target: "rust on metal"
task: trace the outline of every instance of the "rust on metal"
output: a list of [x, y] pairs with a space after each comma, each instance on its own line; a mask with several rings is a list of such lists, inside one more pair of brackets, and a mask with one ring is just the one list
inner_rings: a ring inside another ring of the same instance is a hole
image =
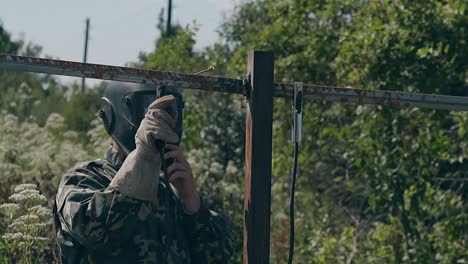
[[90, 78], [146, 84], [163, 85], [176, 86], [182, 88], [240, 94], [242, 93], [242, 80], [225, 78], [219, 77], [158, 71], [154, 70], [94, 64], [48, 59], [36, 58], [4, 54], [0, 54], [0, 67], [31, 72]]
[[[0, 68], [4, 68], [31, 72], [89, 78], [147, 84], [177, 86], [184, 89], [191, 89], [239, 94], [249, 97], [248, 90], [242, 80], [219, 77], [160, 71], [144, 69], [85, 63], [48, 59], [28, 57], [5, 54], [0, 54]], [[304, 99], [346, 103], [371, 104], [394, 107], [411, 107], [468, 111], [468, 97], [462, 97], [401, 92], [326, 86], [312, 85], [304, 85]], [[293, 97], [294, 84], [276, 83], [272, 85], [274, 97]]]
[[[308, 85], [304, 85], [304, 99], [313, 100], [335, 102], [345, 102], [363, 104], [370, 104], [394, 107], [412, 107], [438, 109], [464, 111], [468, 111], [468, 97], [464, 97], [441, 95], [437, 95], [388, 91], [339, 87]], [[293, 97], [294, 85], [287, 83], [276, 83], [274, 86], [274, 97]]]

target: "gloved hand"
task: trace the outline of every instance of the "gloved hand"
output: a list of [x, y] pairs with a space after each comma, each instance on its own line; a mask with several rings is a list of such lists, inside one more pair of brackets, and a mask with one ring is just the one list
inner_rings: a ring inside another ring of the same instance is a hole
[[156, 146], [157, 140], [169, 143], [176, 143], [180, 140], [174, 130], [175, 126], [174, 117], [170, 115], [164, 109], [168, 107], [175, 99], [173, 95], [168, 95], [155, 100], [150, 106], [138, 129], [135, 137], [136, 149], [129, 154], [114, 178], [109, 185], [109, 189], [115, 189], [128, 196], [137, 199], [150, 202], [157, 206], [157, 196], [161, 163], [160, 155]]
[[136, 134], [135, 139], [136, 147], [141, 149], [145, 154], [152, 155], [158, 152], [156, 145], [157, 140], [167, 143], [177, 143], [179, 139], [174, 130], [176, 124], [174, 120], [175, 116], [171, 116], [165, 109], [176, 100], [174, 96], [169, 95], [159, 98], [150, 105], [147, 113], [142, 121]]

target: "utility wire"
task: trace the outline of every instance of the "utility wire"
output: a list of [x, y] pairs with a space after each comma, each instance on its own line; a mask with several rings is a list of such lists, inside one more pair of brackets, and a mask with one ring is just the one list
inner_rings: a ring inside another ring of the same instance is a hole
[[297, 171], [298, 151], [299, 147], [299, 143], [295, 141], [293, 173], [291, 177], [290, 196], [290, 218], [289, 216], [290, 222], [290, 239], [289, 243], [290, 245], [289, 250], [289, 254], [288, 263], [291, 264], [293, 263], [294, 248], [295, 232], [295, 224], [294, 226], [295, 220], [295, 212], [294, 208], [295, 202], [295, 190]]

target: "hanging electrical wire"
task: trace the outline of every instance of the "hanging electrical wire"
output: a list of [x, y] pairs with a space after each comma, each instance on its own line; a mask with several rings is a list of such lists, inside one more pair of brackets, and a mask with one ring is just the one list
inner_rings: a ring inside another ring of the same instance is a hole
[[294, 152], [294, 159], [293, 172], [291, 177], [290, 196], [290, 238], [289, 245], [290, 243], [289, 252], [288, 264], [292, 264], [293, 260], [294, 251], [295, 229], [295, 224], [294, 226], [295, 220], [295, 190], [296, 182], [297, 170], [298, 152], [299, 146], [298, 142], [295, 143]]
[[290, 238], [289, 245], [290, 243], [289, 252], [288, 263], [292, 264], [294, 252], [295, 230], [295, 191], [297, 172], [297, 168], [299, 149], [299, 143], [302, 139], [302, 127], [303, 105], [303, 83], [297, 82], [294, 85], [293, 103], [292, 110], [292, 121], [291, 140], [294, 144], [294, 157], [293, 172], [291, 177], [290, 192], [289, 221], [290, 219]]

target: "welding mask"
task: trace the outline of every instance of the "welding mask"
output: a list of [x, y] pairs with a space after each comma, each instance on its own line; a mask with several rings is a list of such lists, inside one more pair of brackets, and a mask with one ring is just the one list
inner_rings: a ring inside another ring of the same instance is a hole
[[182, 125], [183, 116], [182, 115], [184, 104], [179, 89], [174, 87], [147, 85], [143, 85], [127, 83], [111, 82], [105, 91], [103, 96], [100, 101], [101, 107], [99, 111], [99, 115], [107, 132], [119, 146], [119, 152], [126, 157], [132, 151], [136, 148], [135, 141], [135, 135], [139, 126], [147, 111], [150, 104], [157, 98], [170, 94], [176, 97], [174, 104], [168, 107], [167, 111], [177, 111], [175, 132], [181, 139], [183, 130]]

